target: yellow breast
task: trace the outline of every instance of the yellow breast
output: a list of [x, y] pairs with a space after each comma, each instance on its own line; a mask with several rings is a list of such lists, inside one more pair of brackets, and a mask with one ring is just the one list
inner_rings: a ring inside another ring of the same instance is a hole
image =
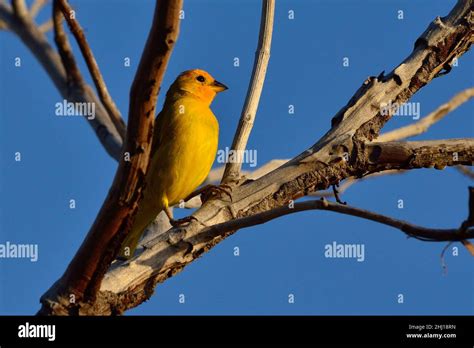
[[217, 152], [219, 127], [218, 122], [208, 105], [190, 97], [182, 97], [171, 102], [164, 107], [165, 112], [159, 117], [163, 117], [158, 136], [160, 140], [156, 153], [152, 155], [152, 163], [148, 172], [150, 187], [155, 198], [162, 197], [162, 207], [176, 204], [195, 190], [206, 178], [210, 171]]

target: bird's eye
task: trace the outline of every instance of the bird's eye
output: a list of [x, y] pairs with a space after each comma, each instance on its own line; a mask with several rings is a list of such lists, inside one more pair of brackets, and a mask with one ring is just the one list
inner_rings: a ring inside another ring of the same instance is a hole
[[195, 79], [200, 82], [205, 82], [205, 78], [201, 75], [200, 75]]

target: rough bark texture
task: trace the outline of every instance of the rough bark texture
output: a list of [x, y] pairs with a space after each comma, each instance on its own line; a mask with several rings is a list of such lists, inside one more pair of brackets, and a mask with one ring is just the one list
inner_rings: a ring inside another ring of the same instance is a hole
[[369, 143], [365, 148], [365, 155], [364, 157], [367, 161], [365, 167], [371, 172], [379, 170], [383, 171], [391, 169], [404, 169], [433, 168], [441, 170], [448, 166], [452, 166], [462, 164], [472, 166], [474, 157], [474, 139], [450, 139], [448, 140], [422, 141], [414, 142], [395, 142]]

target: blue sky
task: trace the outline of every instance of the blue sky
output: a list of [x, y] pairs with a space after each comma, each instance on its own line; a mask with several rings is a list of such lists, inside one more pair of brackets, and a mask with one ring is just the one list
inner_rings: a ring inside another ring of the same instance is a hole
[[[447, 274], [443, 274], [440, 258], [444, 243], [426, 243], [406, 238], [401, 232], [372, 222], [328, 212], [313, 211], [287, 216], [264, 225], [239, 231], [186, 268], [183, 272], [159, 285], [151, 299], [128, 314], [459, 314], [474, 314], [474, 260], [458, 243], [459, 255], [454, 257], [451, 246], [446, 252]], [[54, 104], [62, 100], [49, 78], [19, 39], [10, 33], [0, 32], [0, 236], [0, 242], [39, 244], [38, 262], [21, 259], [0, 259], [0, 314], [34, 314], [39, 308], [39, 298], [62, 273], [89, 229], [111, 184], [117, 165], [104, 151], [86, 121], [79, 118], [60, 118], [54, 115]], [[331, 118], [349, 99], [367, 77], [391, 70], [410, 53], [416, 39], [436, 16], [445, 16], [455, 4], [454, 0], [279, 1], [276, 6], [275, 23], [270, 63], [255, 125], [248, 147], [257, 150], [259, 166], [274, 158], [290, 158], [310, 146], [328, 130]], [[187, 0], [181, 32], [164, 80], [163, 93], [180, 72], [192, 68], [203, 68], [231, 88], [217, 97], [212, 107], [220, 122], [219, 149], [230, 146], [245, 96], [257, 42], [260, 11], [260, 1]], [[440, 171], [427, 169], [367, 180], [351, 187], [342, 196], [350, 204], [422, 225], [441, 228], [455, 228], [467, 217], [467, 188], [472, 182], [451, 168]], [[151, 21], [154, 2], [125, 0], [71, 0], [115, 102], [126, 117], [129, 90]], [[474, 62], [472, 52], [467, 52], [450, 74], [435, 80], [414, 96], [411, 101], [420, 103], [421, 115], [425, 115], [460, 91], [473, 85]], [[473, 137], [472, 100], [415, 139], [431, 139]], [[364, 244], [365, 260], [325, 258], [325, 245], [335, 242]], [[384, 129], [392, 129], [415, 122], [409, 117], [394, 117]], [[75, 43], [74, 49], [84, 75], [90, 80]], [[51, 10], [49, 6], [39, 16], [40, 23], [48, 18]], [[124, 57], [131, 57], [131, 68], [124, 67]], [[20, 68], [13, 66], [16, 56], [23, 60]], [[69, 199], [76, 199], [76, 209], [69, 209]], [[21, 163], [14, 160], [14, 152], [21, 152]], [[296, 108], [293, 115], [287, 114], [290, 103]], [[295, 12], [294, 20], [287, 19], [289, 9]], [[349, 57], [349, 67], [343, 67], [343, 57]], [[234, 57], [239, 57], [240, 67], [234, 67]], [[185, 294], [185, 303], [179, 303], [179, 294]], [[240, 256], [233, 256], [236, 245], [240, 250]], [[402, 210], [397, 205], [400, 198], [405, 203]], [[294, 295], [294, 303], [288, 303], [289, 293]], [[403, 20], [397, 18], [399, 9], [403, 11]], [[398, 294], [403, 294], [404, 302], [398, 303]]]

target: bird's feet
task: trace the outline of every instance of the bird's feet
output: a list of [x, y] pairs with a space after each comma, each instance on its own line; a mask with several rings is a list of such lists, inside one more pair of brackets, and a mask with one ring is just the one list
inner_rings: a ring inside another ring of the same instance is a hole
[[170, 208], [166, 207], [165, 206], [164, 210], [169, 220], [171, 226], [175, 228], [178, 227], [182, 226], [189, 223], [193, 220], [198, 221], [193, 215], [189, 216], [179, 219], [174, 219]]
[[177, 227], [184, 226], [182, 225], [189, 224], [192, 220], [198, 221], [195, 217], [191, 215], [180, 219], [174, 219], [170, 218], [170, 221], [169, 219], [171, 225], [176, 228]]
[[220, 197], [224, 194], [228, 195], [232, 202], [232, 198], [231, 193], [232, 189], [231, 186], [225, 184], [217, 185], [212, 185], [208, 184], [196, 190], [183, 200], [186, 202], [197, 195], [201, 195], [201, 202], [203, 203], [211, 198], [216, 197]]
[[207, 185], [201, 193], [201, 199], [202, 203], [204, 203], [210, 199], [213, 198], [221, 198], [224, 194], [228, 196], [231, 202], [232, 200], [232, 187], [226, 184], [223, 184], [219, 185]]

